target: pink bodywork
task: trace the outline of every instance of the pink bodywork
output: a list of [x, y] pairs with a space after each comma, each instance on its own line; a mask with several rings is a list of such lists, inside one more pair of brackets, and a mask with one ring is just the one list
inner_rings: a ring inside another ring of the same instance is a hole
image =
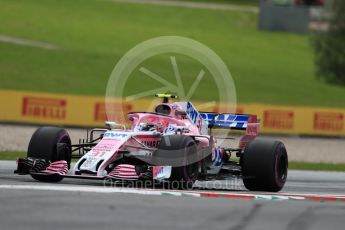
[[[168, 129], [169, 125], [174, 125], [189, 128], [183, 132], [183, 135], [192, 135], [190, 136], [200, 135], [200, 137], [194, 137], [199, 141], [197, 146], [198, 150], [203, 148], [209, 145], [209, 139], [201, 136], [209, 137], [204, 135], [201, 135], [200, 128], [193, 124], [186, 116], [180, 115], [176, 115], [176, 110], [183, 110], [177, 104], [164, 104], [170, 106], [171, 110], [170, 115], [162, 115], [155, 113], [143, 113], [141, 112], [128, 114], [128, 118], [131, 122], [131, 129], [127, 130], [117, 130], [124, 134], [134, 135], [133, 136], [142, 143], [154, 143], [154, 146], [147, 145], [151, 147], [158, 147], [160, 137], [156, 137], [151, 134], [140, 133], [138, 129], [140, 123], [145, 123], [149, 122], [154, 123], [159, 123], [163, 126], [161, 131], [163, 133]], [[107, 152], [112, 150], [114, 154], [106, 162], [102, 163], [102, 167], [98, 171], [98, 176], [101, 176], [101, 172], [106, 166], [108, 164], [114, 160], [117, 156], [116, 152], [125, 148], [124, 144], [134, 145], [138, 145], [138, 143], [131, 139], [125, 139], [118, 137], [120, 138], [103, 138], [93, 149], [93, 156], [102, 157]], [[114, 177], [132, 179], [137, 179], [134, 167], [127, 165], [119, 165], [107, 176]], [[154, 176], [161, 170], [161, 166], [154, 166], [153, 172]]]
[[68, 172], [68, 165], [66, 161], [62, 160], [59, 161], [51, 162], [47, 168], [45, 170], [41, 171], [41, 173], [54, 174], [66, 175]]
[[[150, 123], [159, 124], [160, 130], [156, 130], [159, 132], [168, 135], [177, 133], [170, 133], [169, 127], [172, 125], [178, 127], [184, 127], [183, 131], [178, 131], [185, 135], [192, 135], [197, 141], [197, 145], [198, 151], [208, 146], [209, 146], [209, 135], [203, 135], [201, 130], [203, 128], [200, 120], [194, 124], [188, 116], [182, 113], [184, 110], [178, 103], [166, 103], [157, 105], [158, 106], [162, 105], [170, 107], [170, 114], [165, 115], [156, 113], [147, 113], [141, 112], [128, 114], [128, 118], [131, 123], [131, 129], [116, 129], [107, 131], [100, 142], [87, 154], [88, 159], [93, 158], [102, 159], [103, 161], [97, 171], [97, 177], [101, 177], [105, 176], [103, 173], [105, 168], [118, 157], [117, 151], [131, 148], [124, 145], [140, 146], [138, 141], [151, 148], [157, 148], [162, 137], [158, 135], [153, 135], [153, 132], [141, 131], [140, 128], [141, 123]], [[138, 179], [140, 175], [137, 175], [135, 171], [135, 166], [124, 164], [120, 164], [106, 176], [124, 179]], [[259, 125], [257, 122], [256, 116], [252, 116], [250, 121], [248, 122], [245, 135], [240, 139], [239, 146], [242, 149], [258, 135]], [[46, 173], [52, 173], [67, 174], [67, 162], [58, 161], [51, 163], [47, 169], [42, 172]], [[162, 166], [153, 166], [153, 175], [156, 176], [162, 168]], [[222, 150], [218, 147], [216, 142], [214, 141], [212, 155], [215, 149], [222, 155], [223, 154]], [[83, 162], [79, 167], [84, 166]]]

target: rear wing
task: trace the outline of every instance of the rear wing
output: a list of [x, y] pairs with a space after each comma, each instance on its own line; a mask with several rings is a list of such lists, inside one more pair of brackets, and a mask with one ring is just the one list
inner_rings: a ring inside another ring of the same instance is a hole
[[217, 113], [201, 112], [200, 115], [205, 123], [207, 123], [211, 133], [213, 128], [219, 129], [223, 128], [224, 129], [245, 130], [245, 135], [240, 138], [239, 145], [239, 149], [244, 149], [249, 142], [255, 139], [259, 132], [259, 127], [260, 125], [256, 115], [244, 114]]
[[207, 122], [208, 128], [212, 129], [213, 128], [235, 129], [236, 130], [247, 130], [247, 127], [251, 125], [252, 124], [258, 124], [258, 120], [256, 115], [242, 114], [219, 113], [201, 112], [200, 114], [203, 120], [203, 121]]

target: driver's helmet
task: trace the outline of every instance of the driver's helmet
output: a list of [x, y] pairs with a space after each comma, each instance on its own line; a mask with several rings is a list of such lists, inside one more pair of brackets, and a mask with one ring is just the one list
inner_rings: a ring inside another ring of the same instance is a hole
[[140, 123], [137, 128], [137, 131], [152, 131], [163, 132], [164, 128], [162, 124], [158, 122], [146, 122], [144, 123]]

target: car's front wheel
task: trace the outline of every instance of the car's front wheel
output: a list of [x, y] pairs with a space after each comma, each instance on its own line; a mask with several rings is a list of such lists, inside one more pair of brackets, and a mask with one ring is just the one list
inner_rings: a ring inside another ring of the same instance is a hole
[[[71, 156], [71, 142], [70, 137], [68, 133], [65, 129], [54, 127], [41, 127], [35, 131], [31, 138], [28, 148], [27, 157], [38, 159], [43, 159], [49, 162], [53, 162], [63, 160], [67, 162], [69, 168], [70, 168]], [[37, 180], [42, 181], [56, 182], [62, 180], [62, 177], [55, 176], [47, 177], [42, 176], [35, 174], [31, 174], [32, 177]]]

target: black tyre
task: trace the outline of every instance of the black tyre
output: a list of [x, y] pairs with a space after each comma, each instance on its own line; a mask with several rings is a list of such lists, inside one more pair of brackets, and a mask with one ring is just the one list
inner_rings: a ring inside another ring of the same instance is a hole
[[[27, 156], [32, 158], [39, 159], [44, 159], [47, 161], [54, 162], [59, 160], [63, 160], [67, 161], [69, 169], [70, 168], [71, 156], [71, 141], [68, 133], [65, 129], [54, 127], [41, 127], [35, 131], [31, 138], [28, 149]], [[44, 179], [36, 175], [32, 174], [31, 176], [35, 179], [42, 181], [51, 181], [48, 179]], [[55, 182], [60, 181], [57, 179], [52, 177], [51, 182]]]
[[199, 171], [199, 165], [197, 153], [197, 147], [195, 142], [192, 137], [180, 135], [171, 135], [163, 137], [159, 145], [158, 150], [154, 153], [155, 163], [157, 165], [173, 165], [172, 169], [171, 176], [168, 183], [169, 188], [176, 189], [187, 189], [192, 188], [193, 184], [197, 180]]
[[250, 190], [257, 191], [263, 191], [276, 192], [281, 190], [286, 182], [288, 169], [288, 157], [286, 149], [283, 143], [279, 141], [270, 140], [262, 139], [257, 139], [252, 141], [246, 146], [241, 162], [242, 166], [243, 182], [246, 188]]

